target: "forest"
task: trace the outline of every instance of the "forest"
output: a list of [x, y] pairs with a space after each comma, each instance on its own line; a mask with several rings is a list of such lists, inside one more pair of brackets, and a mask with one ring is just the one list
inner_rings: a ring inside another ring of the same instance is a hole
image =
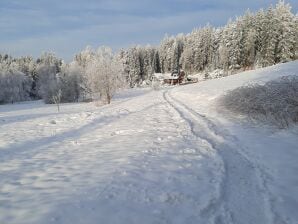
[[134, 46], [114, 52], [109, 47], [102, 47], [95, 49], [88, 47], [75, 55], [73, 61], [67, 63], [52, 53], [44, 53], [36, 59], [30, 56], [16, 58], [6, 54], [0, 54], [0, 104], [23, 101], [43, 99], [45, 103], [53, 103], [58, 96], [60, 102], [73, 102], [95, 100], [99, 97], [109, 103], [115, 92], [120, 88], [130, 88], [151, 84], [153, 73], [168, 73], [178, 69], [183, 69], [188, 75], [206, 72], [211, 72], [217, 69], [223, 71], [223, 75], [233, 74], [241, 71], [270, 66], [275, 64], [288, 62], [298, 59], [298, 15], [293, 13], [290, 5], [281, 0], [276, 6], [254, 12], [247, 11], [244, 15], [230, 20], [224, 27], [214, 27], [208, 24], [204, 27], [195, 28], [191, 33], [174, 36], [165, 36], [158, 46]]

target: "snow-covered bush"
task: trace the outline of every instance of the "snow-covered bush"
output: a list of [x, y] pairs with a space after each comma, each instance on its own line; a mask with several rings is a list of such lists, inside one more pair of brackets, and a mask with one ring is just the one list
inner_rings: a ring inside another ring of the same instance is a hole
[[236, 114], [240, 114], [248, 117], [255, 121], [265, 121], [278, 126], [280, 128], [285, 128], [295, 123], [298, 123], [298, 76], [284, 76], [284, 77], [268, 82], [263, 85], [257, 84], [253, 84], [241, 87], [238, 88], [229, 92], [218, 101], [220, 105]]

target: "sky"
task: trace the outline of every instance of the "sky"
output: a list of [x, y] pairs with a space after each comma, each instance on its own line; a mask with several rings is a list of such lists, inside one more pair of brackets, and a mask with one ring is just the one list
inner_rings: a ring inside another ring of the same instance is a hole
[[[108, 46], [116, 50], [139, 44], [144, 45], [148, 44], [157, 45], [166, 34], [171, 35], [191, 32], [193, 28], [203, 26], [208, 23], [216, 27], [225, 25], [229, 19], [243, 14], [248, 9], [255, 11], [261, 8], [266, 8], [277, 3], [277, 0], [0, 0], [0, 53], [7, 53], [13, 56], [20, 56], [29, 55], [37, 57], [43, 52], [51, 52], [68, 61], [72, 59], [74, 55], [88, 46], [96, 48], [103, 45]], [[298, 0], [286, 0], [292, 7], [292, 12], [296, 13], [298, 9]]]

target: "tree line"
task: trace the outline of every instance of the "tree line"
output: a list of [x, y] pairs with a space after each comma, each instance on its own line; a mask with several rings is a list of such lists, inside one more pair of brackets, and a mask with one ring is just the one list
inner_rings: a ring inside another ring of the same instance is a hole
[[181, 68], [188, 74], [192, 74], [204, 72], [210, 72], [216, 69], [222, 70], [226, 73], [268, 66], [298, 59], [298, 15], [291, 12], [291, 6], [283, 1], [279, 1], [276, 6], [272, 6], [265, 10], [260, 10], [255, 13], [248, 11], [242, 16], [228, 22], [225, 26], [216, 28], [209, 25], [194, 29], [191, 33], [174, 36], [165, 36], [159, 46], [135, 46], [112, 53], [111, 49], [104, 47], [95, 50], [89, 47], [78, 53], [70, 63], [66, 63], [51, 53], [45, 53], [36, 59], [30, 56], [14, 58], [6, 54], [0, 56], [0, 103], [10, 103], [27, 100], [43, 99], [47, 103], [53, 103], [59, 92], [60, 102], [73, 102], [96, 99], [100, 97], [109, 103], [116, 90], [122, 87], [132, 87], [149, 84], [152, 79], [154, 73], [167, 73]]

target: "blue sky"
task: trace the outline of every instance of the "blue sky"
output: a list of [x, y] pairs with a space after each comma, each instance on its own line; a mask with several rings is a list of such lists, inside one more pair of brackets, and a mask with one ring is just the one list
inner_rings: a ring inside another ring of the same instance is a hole
[[[37, 56], [46, 51], [52, 52], [68, 61], [72, 59], [73, 55], [83, 49], [88, 45], [95, 47], [102, 45], [107, 45], [115, 49], [124, 48], [136, 44], [150, 44], [155, 45], [159, 43], [166, 33], [170, 35], [174, 34], [190, 32], [193, 28], [205, 25], [208, 22], [215, 26], [220, 26], [226, 24], [227, 20], [237, 15], [241, 15], [249, 8], [252, 12], [262, 8], [266, 8], [272, 4], [276, 4], [277, 0], [155, 0], [0, 0], [0, 53], [8, 53], [14, 56], [27, 55]], [[298, 0], [287, 0], [293, 6], [293, 12], [297, 13], [298, 5]]]

